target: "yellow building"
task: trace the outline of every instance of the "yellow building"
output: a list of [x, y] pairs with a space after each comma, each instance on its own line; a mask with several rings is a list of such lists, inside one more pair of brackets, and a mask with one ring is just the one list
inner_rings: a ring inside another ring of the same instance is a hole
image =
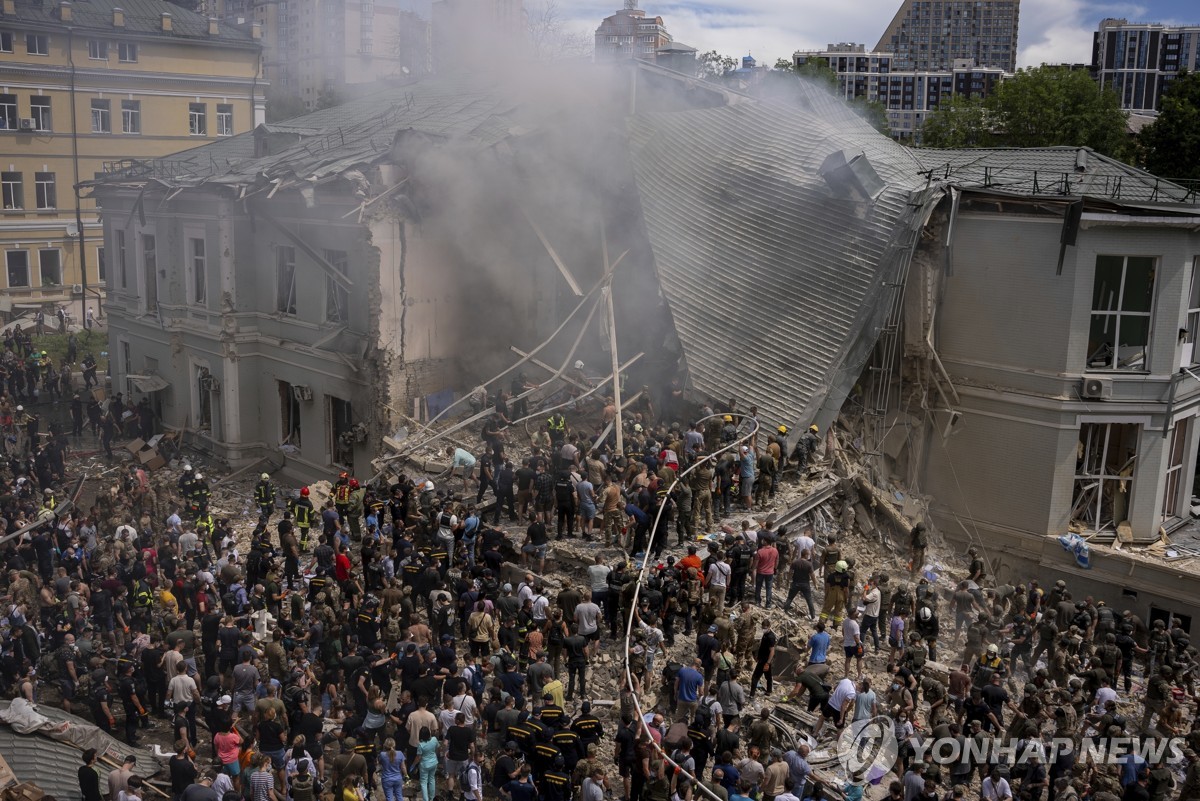
[[233, 26], [158, 0], [80, 0], [76, 3], [47, 0], [0, 0], [0, 192], [4, 206], [0, 218], [0, 313], [41, 304], [65, 305], [77, 321], [89, 306], [97, 311], [106, 276], [102, 233], [93, 202], [86, 198], [77, 211], [75, 185], [126, 159], [162, 156], [250, 130], [264, 118], [258, 25]]

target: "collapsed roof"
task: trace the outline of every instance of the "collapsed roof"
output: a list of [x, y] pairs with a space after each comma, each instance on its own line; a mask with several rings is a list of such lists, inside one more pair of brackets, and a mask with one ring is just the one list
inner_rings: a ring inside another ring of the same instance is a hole
[[[1080, 148], [964, 150], [909, 149], [880, 134], [839, 100], [810, 86], [785, 105], [757, 100], [647, 64], [633, 63], [620, 67], [636, 71], [636, 80], [677, 85], [672, 102], [641, 102], [615, 126], [625, 141], [635, 205], [687, 371], [689, 388], [701, 399], [720, 401], [733, 396], [758, 406], [762, 420], [772, 426], [830, 422], [856, 381], [902, 291], [909, 259], [935, 206], [950, 187], [1014, 195], [1099, 198], [1108, 203], [1195, 204], [1193, 192]], [[389, 160], [396, 137], [409, 131], [476, 150], [501, 149], [532, 132], [562, 124], [567, 113], [526, 84], [516, 96], [492, 77], [474, 75], [426, 78], [157, 161], [118, 165], [98, 183], [157, 183], [176, 190], [209, 185], [242, 197], [339, 180], [361, 183], [363, 169]], [[594, 164], [596, 173], [611, 172], [613, 165]], [[580, 186], [580, 192], [609, 190]]]

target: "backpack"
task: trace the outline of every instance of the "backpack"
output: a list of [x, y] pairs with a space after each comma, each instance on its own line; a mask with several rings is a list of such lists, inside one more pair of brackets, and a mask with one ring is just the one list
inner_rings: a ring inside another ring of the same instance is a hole
[[42, 654], [37, 661], [36, 670], [38, 675], [49, 681], [53, 681], [59, 679], [59, 665], [56, 651], [51, 651]]
[[742, 548], [739, 552], [737, 558], [737, 565], [740, 571], [749, 571], [753, 562], [754, 554], [747, 548]]
[[236, 594], [232, 589], [224, 591], [221, 596], [221, 602], [227, 614], [234, 615], [240, 614], [242, 610]]
[[694, 716], [694, 727], [698, 730], [707, 730], [711, 725], [713, 721], [713, 713], [711, 704], [701, 699], [700, 703], [697, 707]]
[[482, 782], [482, 776], [479, 765], [472, 760], [468, 760], [460, 767], [457, 778], [460, 791], [464, 792], [468, 792], [471, 787], [470, 777], [473, 770]]

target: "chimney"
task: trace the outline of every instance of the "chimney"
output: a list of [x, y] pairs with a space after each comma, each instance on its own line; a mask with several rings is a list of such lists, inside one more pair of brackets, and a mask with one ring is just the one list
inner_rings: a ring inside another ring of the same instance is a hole
[[208, 36], [217, 36], [219, 33], [219, 28], [218, 19], [214, 17], [210, 17], [208, 20]]
[[63, 0], [58, 5], [58, 14], [61, 21], [66, 22], [72, 21], [72, 4], [67, 0]]
[[262, 40], [262, 23], [259, 21], [253, 21], [251, 24], [251, 29], [252, 39], [257, 40]]
[[15, 0], [3, 0], [2, 5], [2, 15], [9, 16], [15, 15], [16, 12], [15, 7]]
[[125, 19], [124, 10], [119, 7], [113, 7], [112, 12], [113, 18], [112, 22], [114, 27], [121, 28], [125, 28]]
[[166, 32], [172, 31], [173, 22], [171, 13], [167, 12], [161, 12], [161, 29]]

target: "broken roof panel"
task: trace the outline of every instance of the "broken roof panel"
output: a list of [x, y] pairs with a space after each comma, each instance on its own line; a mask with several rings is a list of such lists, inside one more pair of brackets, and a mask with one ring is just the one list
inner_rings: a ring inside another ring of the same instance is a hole
[[[693, 388], [712, 399], [738, 397], [756, 405], [769, 424], [810, 422], [834, 386], [856, 378], [861, 365], [846, 362], [849, 350], [880, 312], [883, 286], [906, 257], [898, 233], [910, 228], [921, 207], [909, 201], [926, 183], [908, 150], [869, 129], [862, 121], [838, 116], [828, 123], [812, 113], [765, 104], [745, 104], [678, 113], [639, 115], [630, 122], [634, 168], [646, 224], [664, 294], [670, 306]], [[844, 150], [863, 156], [884, 186], [874, 202], [842, 196], [819, 172], [829, 155]]]

